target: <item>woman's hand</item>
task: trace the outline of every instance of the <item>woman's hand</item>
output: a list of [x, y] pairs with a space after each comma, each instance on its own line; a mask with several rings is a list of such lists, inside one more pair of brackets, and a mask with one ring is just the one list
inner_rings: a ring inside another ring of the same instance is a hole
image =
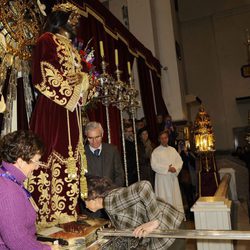
[[52, 242], [40, 242], [46, 245], [49, 245], [51, 249], [52, 250], [59, 250], [60, 249], [60, 245], [57, 244], [53, 245]]
[[60, 249], [60, 245], [52, 245], [50, 246], [52, 250], [59, 250]]
[[159, 221], [158, 220], [154, 220], [143, 224], [139, 226], [133, 231], [133, 235], [137, 238], [137, 237], [142, 238], [140, 237], [145, 237], [155, 230], [156, 229], [157, 229], [159, 225]]

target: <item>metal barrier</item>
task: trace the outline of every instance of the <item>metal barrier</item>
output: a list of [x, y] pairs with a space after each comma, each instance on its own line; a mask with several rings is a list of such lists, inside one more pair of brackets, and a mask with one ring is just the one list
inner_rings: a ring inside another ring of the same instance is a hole
[[[199, 239], [220, 240], [250, 240], [250, 231], [227, 230], [169, 230], [163, 231], [155, 230], [155, 231], [151, 233], [146, 237], [155, 238], [174, 238], [179, 239], [177, 238], [188, 239]], [[105, 229], [97, 231], [98, 238], [99, 237], [134, 237], [133, 232], [134, 231], [128, 230], [118, 230]]]
[[[195, 216], [197, 219], [198, 223], [196, 222], [199, 226], [207, 226], [202, 222], [202, 218], [207, 218], [206, 215], [211, 216], [211, 220], [209, 222], [209, 226], [214, 225], [209, 228], [228, 228], [228, 230], [213, 230], [207, 229], [185, 230], [166, 230], [164, 231], [156, 230], [145, 237], [156, 238], [164, 238], [187, 239], [197, 239], [197, 249], [233, 249], [232, 240], [250, 240], [250, 231], [231, 230], [230, 217], [231, 201], [227, 199], [229, 190], [229, 186], [231, 177], [230, 174], [225, 174], [222, 179], [218, 188], [214, 196], [210, 197], [200, 197], [196, 203], [196, 207], [191, 210], [196, 213]], [[102, 229], [102, 230], [97, 231], [98, 238], [109, 237], [134, 237], [133, 230]]]

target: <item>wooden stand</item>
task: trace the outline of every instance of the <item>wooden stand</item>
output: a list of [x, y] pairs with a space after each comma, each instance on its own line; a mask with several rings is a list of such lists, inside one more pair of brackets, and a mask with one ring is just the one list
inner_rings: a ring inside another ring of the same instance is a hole
[[200, 169], [198, 175], [198, 177], [199, 197], [204, 196], [213, 196], [217, 189], [218, 185], [218, 179], [219, 181], [218, 174], [216, 164], [214, 156], [214, 151], [205, 151], [203, 152], [199, 152], [199, 163]]
[[[84, 249], [88, 248], [91, 244], [97, 240], [97, 236], [96, 231], [101, 228], [105, 226], [108, 222], [107, 220], [101, 219], [88, 218], [86, 219], [81, 219], [75, 222], [71, 222], [63, 224], [58, 225], [58, 227], [62, 228], [63, 230], [59, 232], [54, 233], [48, 236], [48, 237], [58, 239], [62, 239], [67, 241], [68, 242], [68, 246], [60, 246], [59, 250], [60, 249], [71, 249], [69, 250], [78, 249]], [[99, 248], [94, 248], [97, 249]]]

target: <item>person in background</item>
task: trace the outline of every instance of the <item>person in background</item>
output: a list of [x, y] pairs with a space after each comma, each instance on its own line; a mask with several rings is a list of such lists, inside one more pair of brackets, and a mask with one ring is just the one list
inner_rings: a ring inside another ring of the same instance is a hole
[[169, 134], [169, 140], [168, 144], [173, 147], [177, 148], [176, 142], [177, 134], [177, 133], [172, 121], [172, 117], [170, 115], [166, 115], [164, 119], [165, 127], [164, 125], [164, 130], [167, 130]]
[[85, 130], [85, 135], [88, 143], [85, 146], [85, 152], [87, 160], [88, 172], [89, 174], [102, 177], [107, 177], [112, 180], [113, 183], [118, 186], [124, 186], [124, 172], [122, 164], [120, 155], [117, 149], [114, 145], [102, 142], [104, 132], [102, 127], [100, 123], [92, 121], [86, 125]]
[[143, 127], [147, 127], [147, 124], [146, 117], [142, 117], [141, 120], [143, 123]]
[[138, 140], [138, 152], [140, 171], [140, 176], [141, 180], [148, 180], [151, 184], [153, 188], [154, 186], [154, 179], [155, 175], [154, 172], [151, 167], [150, 161], [152, 152], [155, 146], [153, 144], [149, 138], [148, 129], [145, 127], [139, 130], [137, 134]]
[[152, 151], [151, 159], [151, 163], [152, 169], [156, 172], [155, 179], [155, 188], [156, 196], [161, 198], [166, 202], [172, 205], [179, 211], [184, 212], [183, 204], [178, 179], [178, 175], [182, 168], [183, 163], [181, 158], [177, 151], [172, 147], [168, 145], [169, 137], [168, 131], [162, 131], [159, 136], [160, 145]]
[[130, 241], [130, 249], [166, 250], [174, 241], [174, 239], [164, 238], [143, 238], [155, 230], [177, 229], [180, 225], [183, 219], [184, 215], [180, 212], [170, 205], [156, 198], [151, 185], [148, 181], [143, 181], [135, 183], [129, 187], [117, 188], [113, 185], [111, 181], [106, 178], [91, 176], [87, 176], [88, 190], [88, 197], [85, 201], [87, 208], [93, 212], [97, 211], [104, 208], [110, 219], [112, 224], [116, 229], [123, 230], [128, 229], [133, 230], [133, 235], [136, 237], [131, 239], [125, 237], [123, 241]]
[[144, 121], [142, 117], [141, 119], [135, 121], [136, 131], [137, 134], [138, 130], [144, 127], [145, 127]]
[[178, 176], [181, 190], [184, 197], [186, 201], [187, 205], [185, 208], [185, 212], [187, 220], [188, 219], [193, 219], [193, 213], [190, 212], [190, 210], [193, 205], [195, 201], [196, 195], [196, 175], [195, 158], [194, 154], [189, 150], [187, 148], [185, 144], [185, 141], [181, 140], [179, 140], [178, 145], [178, 151], [181, 157], [183, 162], [183, 166]]
[[138, 176], [136, 160], [136, 155], [134, 137], [134, 133], [132, 124], [126, 124], [124, 127], [125, 146], [126, 154], [127, 169], [128, 185], [130, 185], [138, 181]]
[[158, 134], [164, 130], [165, 128], [165, 122], [163, 120], [163, 115], [162, 114], [158, 114], [156, 118], [157, 126], [157, 128]]
[[5, 135], [0, 141], [0, 155], [2, 162], [0, 169], [0, 249], [3, 250], [7, 249], [16, 250], [41, 250], [58, 249], [58, 246], [51, 246], [41, 243], [36, 240], [36, 228], [35, 224], [37, 207], [32, 199], [31, 195], [25, 188], [23, 182], [31, 175], [32, 171], [39, 168], [39, 161], [43, 152], [43, 144], [39, 138], [30, 131], [19, 130]]

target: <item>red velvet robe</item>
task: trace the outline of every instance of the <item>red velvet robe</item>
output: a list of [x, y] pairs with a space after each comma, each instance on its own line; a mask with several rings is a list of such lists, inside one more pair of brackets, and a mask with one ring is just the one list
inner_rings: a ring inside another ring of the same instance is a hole
[[[46, 147], [46, 151], [41, 160], [47, 165], [48, 169], [39, 169], [29, 181], [29, 187], [39, 208], [39, 216], [38, 220], [41, 225], [49, 223], [54, 224], [68, 222], [76, 219], [76, 209], [77, 199], [79, 195], [79, 152], [78, 148], [79, 144], [79, 128], [77, 118], [78, 103], [82, 90], [82, 84], [72, 85], [69, 81], [69, 76], [81, 72], [81, 59], [79, 54], [73, 47], [68, 39], [58, 34], [44, 33], [38, 40], [34, 51], [32, 80], [35, 87], [40, 93], [36, 105], [30, 124], [30, 129], [40, 136]], [[70, 143], [69, 138], [70, 134], [72, 149], [77, 165], [78, 178], [75, 180], [68, 178], [67, 169], [67, 159], [69, 155], [68, 147]], [[84, 82], [88, 81], [87, 74], [84, 73]], [[69, 117], [69, 127], [67, 123], [67, 109]]]

